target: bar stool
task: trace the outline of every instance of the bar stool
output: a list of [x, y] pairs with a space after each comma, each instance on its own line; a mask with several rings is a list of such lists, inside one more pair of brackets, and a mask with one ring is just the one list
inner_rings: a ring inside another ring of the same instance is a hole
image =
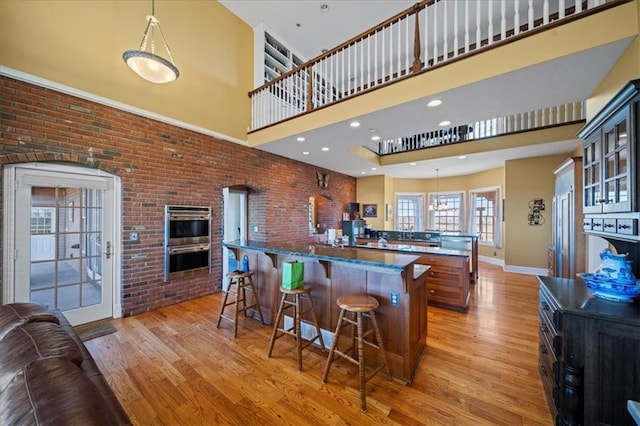
[[[318, 340], [323, 350], [325, 350], [325, 345], [322, 336], [317, 315], [310, 296], [312, 288], [309, 284], [303, 287], [294, 289], [280, 288], [282, 295], [270, 342], [268, 353], [268, 357], [271, 357], [275, 341], [279, 338], [289, 335], [296, 339], [296, 343], [298, 366], [299, 371], [302, 371], [302, 350]], [[302, 315], [310, 311], [312, 313], [313, 323], [317, 334], [311, 339], [306, 339], [302, 337], [301, 328], [302, 323], [312, 324], [309, 321], [302, 319]], [[284, 311], [290, 308], [293, 308], [293, 326], [285, 329], [284, 320], [281, 328], [280, 323], [284, 316]], [[308, 303], [308, 307], [303, 310], [303, 302], [305, 299]], [[293, 296], [293, 300], [289, 300], [287, 296]]]
[[[247, 311], [251, 309], [257, 312], [263, 325], [265, 324], [261, 309], [257, 291], [252, 279], [254, 272], [250, 271], [246, 272], [228, 272], [229, 283], [223, 301], [217, 323], [219, 329], [222, 317], [234, 323], [234, 337], [237, 337], [238, 319], [238, 313], [243, 312], [247, 317]], [[233, 318], [224, 315], [225, 308], [231, 305], [235, 305]], [[252, 291], [253, 295], [254, 301], [251, 305], [247, 305], [246, 290]], [[229, 294], [232, 294], [234, 297], [232, 301], [228, 301]]]
[[[326, 383], [333, 360], [334, 354], [344, 358], [358, 365], [361, 403], [361, 412], [366, 412], [366, 383], [381, 370], [385, 370], [388, 380], [391, 381], [391, 377], [385, 351], [375, 315], [375, 311], [379, 306], [377, 299], [366, 294], [348, 294], [338, 298], [337, 303], [341, 309], [334, 337], [321, 382]], [[370, 375], [366, 378], [364, 345], [376, 348], [378, 358], [382, 358], [382, 363], [373, 370]], [[352, 326], [351, 340], [351, 346], [344, 350], [338, 350], [338, 343], [343, 324]], [[363, 317], [371, 319], [372, 328], [364, 332]], [[376, 343], [366, 339], [371, 333], [375, 334]], [[347, 318], [347, 312], [353, 313], [353, 318]]]

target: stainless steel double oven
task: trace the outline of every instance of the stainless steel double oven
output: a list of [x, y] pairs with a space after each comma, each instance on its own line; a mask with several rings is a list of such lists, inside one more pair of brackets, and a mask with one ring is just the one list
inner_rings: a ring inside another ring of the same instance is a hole
[[183, 275], [188, 271], [209, 270], [211, 261], [211, 208], [206, 206], [191, 206], [165, 205], [165, 257], [164, 280], [167, 281], [171, 278]]

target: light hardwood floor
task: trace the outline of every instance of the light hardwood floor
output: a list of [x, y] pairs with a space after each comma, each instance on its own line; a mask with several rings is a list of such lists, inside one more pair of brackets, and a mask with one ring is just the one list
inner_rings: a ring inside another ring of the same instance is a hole
[[266, 356], [272, 328], [252, 319], [241, 319], [235, 340], [231, 323], [224, 321], [219, 330], [216, 325], [222, 294], [212, 295], [131, 317], [112, 321], [119, 332], [85, 342], [134, 423], [139, 425], [160, 424], [232, 424], [253, 425], [286, 424], [299, 425], [312, 424], [489, 425], [552, 424], [538, 372], [538, 345], [537, 282], [534, 276], [505, 273], [498, 267], [481, 262], [479, 283], [472, 285], [471, 307], [465, 314], [432, 307], [428, 307], [428, 331], [427, 346], [412, 385], [386, 381], [384, 374], [378, 374], [367, 385], [367, 413], [360, 413], [356, 367], [341, 359], [334, 362], [327, 384], [320, 383], [327, 354], [315, 349], [304, 352], [304, 371], [298, 373], [293, 340], [289, 337], [277, 340], [272, 359]]

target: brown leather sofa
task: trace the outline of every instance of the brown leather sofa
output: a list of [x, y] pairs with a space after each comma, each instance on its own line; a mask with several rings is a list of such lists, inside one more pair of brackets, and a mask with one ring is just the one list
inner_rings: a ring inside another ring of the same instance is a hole
[[131, 425], [130, 420], [87, 349], [76, 334], [66, 318], [58, 311], [52, 311], [41, 305], [26, 303], [17, 303], [0, 306], [0, 425], [43, 425], [47, 424], [64, 425]]

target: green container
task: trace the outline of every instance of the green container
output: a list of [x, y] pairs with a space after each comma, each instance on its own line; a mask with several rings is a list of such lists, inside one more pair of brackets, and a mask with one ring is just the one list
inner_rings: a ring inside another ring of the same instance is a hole
[[296, 261], [294, 262], [283, 262], [282, 281], [282, 287], [289, 289], [293, 289], [300, 288], [304, 286], [304, 263]]

